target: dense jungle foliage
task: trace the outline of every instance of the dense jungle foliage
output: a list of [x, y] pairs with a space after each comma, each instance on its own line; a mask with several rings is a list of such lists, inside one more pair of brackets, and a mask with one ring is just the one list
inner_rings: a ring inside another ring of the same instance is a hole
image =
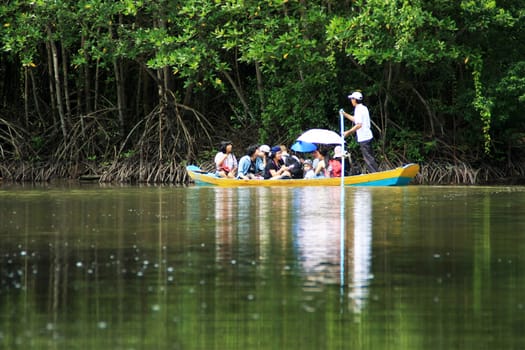
[[[383, 169], [411, 161], [423, 165], [419, 183], [479, 183], [504, 178], [521, 178], [525, 172], [525, 120], [523, 116], [525, 96], [525, 2], [521, 0], [157, 0], [3, 0], [0, 9], [0, 177], [16, 181], [44, 181], [56, 178], [76, 178], [83, 174], [100, 174], [102, 181], [186, 182], [185, 163], [207, 163], [213, 158], [220, 140], [233, 140], [238, 159], [250, 143], [290, 144], [305, 130], [316, 127], [339, 130], [338, 109], [352, 109], [345, 96], [356, 88], [363, 92], [374, 123], [376, 155]], [[349, 150], [358, 158], [357, 144], [350, 141]]]

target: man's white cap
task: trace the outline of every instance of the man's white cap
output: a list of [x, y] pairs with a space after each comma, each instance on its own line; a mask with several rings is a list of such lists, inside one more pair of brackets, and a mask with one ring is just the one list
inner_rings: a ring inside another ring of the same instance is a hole
[[349, 99], [354, 99], [359, 101], [363, 99], [363, 96], [361, 92], [356, 91], [349, 95], [348, 96]]
[[271, 152], [270, 151], [270, 147], [267, 145], [262, 145], [259, 147], [260, 151], [267, 153]]

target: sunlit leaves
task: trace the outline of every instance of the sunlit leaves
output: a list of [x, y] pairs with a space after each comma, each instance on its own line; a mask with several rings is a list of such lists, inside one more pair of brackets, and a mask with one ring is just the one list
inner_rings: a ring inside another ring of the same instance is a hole
[[143, 5], [143, 1], [131, 0], [120, 0], [120, 2], [123, 6], [122, 13], [125, 15], [129, 15], [133, 16], [137, 15], [138, 8], [139, 8]]
[[496, 91], [502, 95], [500, 96], [509, 96], [513, 98], [517, 98], [520, 103], [525, 103], [525, 61], [521, 61], [516, 63], [508, 70], [503, 78], [497, 87]]
[[513, 25], [516, 20], [509, 12], [502, 8], [498, 8], [495, 0], [485, 0], [481, 1], [467, 0], [460, 1], [460, 6], [467, 29], [471, 31], [485, 30], [494, 24], [509, 26]]
[[480, 113], [482, 124], [482, 133], [484, 140], [484, 150], [486, 154], [490, 153], [490, 148], [491, 138], [490, 131], [491, 129], [492, 115], [491, 111], [493, 103], [484, 93], [485, 92], [481, 77], [483, 67], [481, 57], [474, 54], [470, 61], [470, 65], [472, 66], [473, 74], [472, 72], [475, 91], [475, 96], [473, 103], [474, 108]]
[[450, 48], [446, 38], [456, 30], [454, 22], [449, 19], [436, 19], [431, 12], [424, 9], [420, 1], [392, 0], [386, 1], [376, 0], [358, 1], [359, 11], [356, 15], [349, 18], [333, 17], [327, 28], [328, 41], [335, 47], [342, 48], [359, 62], [364, 63], [370, 61], [381, 63], [386, 61], [399, 62], [416, 67], [423, 62], [433, 62], [450, 55], [456, 55]]

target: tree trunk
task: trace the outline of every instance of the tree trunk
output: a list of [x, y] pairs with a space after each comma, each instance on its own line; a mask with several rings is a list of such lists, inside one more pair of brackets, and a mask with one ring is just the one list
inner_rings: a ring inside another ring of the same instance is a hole
[[35, 108], [37, 115], [41, 120], [42, 118], [42, 113], [40, 107], [39, 99], [38, 98], [36, 81], [35, 80], [33, 71], [32, 69], [28, 71], [28, 72], [31, 82], [33, 99], [34, 101]]
[[58, 51], [55, 43], [52, 38], [52, 32], [50, 26], [47, 26], [47, 31], [52, 57], [52, 71], [54, 80], [56, 101], [60, 119], [60, 123], [63, 136], [66, 140], [68, 135], [66, 121], [66, 117], [64, 111], [63, 101], [62, 96], [62, 91], [60, 79], [59, 72]]
[[28, 70], [30, 69], [26, 66], [25, 68], [24, 66], [24, 106], [25, 124], [26, 128], [29, 124], [29, 79], [29, 75]]
[[124, 122], [125, 120], [124, 115], [124, 111], [125, 99], [123, 91], [124, 91], [124, 84], [120, 65], [115, 57], [113, 60], [113, 65], [116, 82], [117, 102], [118, 115], [119, 123], [119, 128], [120, 136], [124, 138], [125, 132]]
[[428, 120], [430, 124], [431, 131], [431, 135], [434, 136], [435, 135], [434, 118], [434, 114], [429, 104], [424, 98], [416, 89], [413, 85], [412, 90], [416, 95], [424, 106], [427, 112], [428, 118]]
[[262, 112], [264, 109], [264, 89], [262, 75], [258, 62], [255, 62], [256, 75], [257, 83], [257, 90], [259, 95], [260, 103], [260, 111]]
[[93, 107], [93, 111], [97, 111], [98, 106], [99, 84], [100, 61], [99, 57], [96, 62], [95, 77], [94, 84], [94, 88]]
[[385, 97], [383, 103], [382, 111], [381, 116], [381, 128], [382, 138], [386, 137], [386, 135], [388, 127], [388, 107], [392, 77], [392, 63], [388, 61], [387, 68], [386, 78]]
[[187, 106], [188, 106], [191, 104], [191, 100], [193, 93], [193, 89], [195, 85], [194, 83], [190, 83], [185, 90], [185, 96], [184, 94], [183, 104]]
[[63, 74], [63, 78], [64, 82], [63, 81], [66, 112], [67, 117], [70, 121], [72, 114], [71, 109], [71, 105], [69, 89], [68, 75], [67, 60], [67, 54], [65, 48], [65, 46], [63, 42], [61, 42], [62, 67]]
[[250, 110], [249, 106], [239, 87], [235, 84], [235, 82], [230, 75], [225, 71], [220, 72], [223, 74], [231, 85], [245, 110], [245, 113], [251, 117], [252, 118], [254, 117]]
[[52, 62], [53, 62], [50, 42], [48, 40], [46, 43], [46, 48], [48, 59], [47, 58], [48, 70], [49, 94], [49, 98], [51, 105], [51, 113], [53, 125], [56, 125], [57, 121], [57, 115], [56, 117], [57, 108], [55, 96], [55, 90], [53, 69]]
[[162, 118], [165, 112], [166, 102], [166, 96], [165, 83], [163, 75], [163, 69], [157, 70], [158, 86], [158, 93], [160, 105], [158, 116], [158, 138], [159, 143], [158, 147], [159, 155], [159, 161], [163, 161], [163, 150], [162, 143], [163, 143], [162, 139], [163, 135], [162, 130]]
[[[124, 83], [124, 79], [121, 65], [115, 54], [113, 56], [113, 65], [115, 78], [117, 98], [117, 108], [118, 112], [119, 128], [120, 136], [123, 137], [125, 136], [125, 121], [124, 112], [125, 106]], [[113, 31], [111, 25], [108, 28], [111, 39], [115, 41], [116, 39], [113, 34]], [[118, 23], [121, 23], [121, 17]]]
[[90, 62], [89, 56], [85, 47], [85, 38], [82, 34], [81, 42], [81, 46], [83, 49], [84, 54], [84, 58], [87, 63], [83, 65], [84, 81], [83, 88], [84, 86], [84, 93], [85, 114], [90, 114], [93, 110], [91, 97], [91, 85], [90, 70], [90, 66], [89, 62]]

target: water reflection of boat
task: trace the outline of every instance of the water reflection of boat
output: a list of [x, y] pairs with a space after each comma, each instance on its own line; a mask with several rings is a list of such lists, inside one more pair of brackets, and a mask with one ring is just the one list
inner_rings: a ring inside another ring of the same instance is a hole
[[[367, 303], [371, 277], [372, 231], [372, 194], [375, 189], [365, 187], [346, 190], [347, 204], [341, 208], [341, 188], [334, 187], [276, 188], [217, 188], [210, 188], [214, 196], [215, 243], [216, 263], [235, 264], [240, 257], [249, 257], [260, 262], [268, 260], [271, 249], [271, 242], [273, 238], [286, 245], [291, 227], [294, 253], [304, 282], [304, 289], [317, 290], [326, 285], [344, 285], [347, 297], [353, 312], [361, 312]], [[273, 256], [272, 263], [289, 266], [286, 255]], [[341, 251], [341, 240], [344, 240], [344, 251]]]
[[341, 220], [339, 208], [340, 189], [335, 187], [321, 188], [307, 188], [295, 190], [293, 200], [294, 210], [293, 225], [292, 230], [294, 234], [294, 247], [299, 259], [301, 268], [307, 280], [327, 284], [335, 284], [339, 283], [340, 262], [339, 245], [340, 240], [339, 231]]
[[[293, 204], [295, 213], [293, 220], [294, 245], [306, 282], [305, 287], [317, 287], [321, 284], [338, 284], [342, 281], [348, 288], [348, 295], [353, 312], [360, 312], [366, 303], [368, 297], [371, 274], [372, 236], [372, 188], [357, 188], [353, 193], [353, 201], [349, 201], [347, 208], [353, 215], [340, 215], [340, 189], [334, 188], [306, 188], [294, 192]], [[340, 253], [340, 239], [345, 239], [344, 257]], [[340, 227], [348, 228], [353, 226], [353, 232], [341, 232]], [[348, 223], [341, 222], [345, 217], [349, 219]]]
[[[292, 179], [280, 180], [250, 180], [223, 178], [219, 178], [213, 173], [203, 171], [197, 166], [191, 165], [185, 168], [192, 180], [198, 185], [208, 185], [228, 187], [235, 187], [254, 186], [258, 187], [281, 186], [295, 187], [314, 186], [341, 186], [341, 178]], [[344, 177], [344, 182], [346, 186], [403, 186], [409, 184], [419, 171], [419, 165], [411, 163], [394, 169], [380, 172], [350, 176]]]
[[372, 201], [370, 189], [365, 188], [361, 189], [357, 189], [354, 195], [354, 199], [353, 220], [354, 224], [353, 245], [351, 261], [352, 269], [352, 274], [349, 286], [349, 297], [352, 301], [354, 311], [360, 311], [363, 307], [368, 296], [370, 279], [371, 279], [372, 225]]

